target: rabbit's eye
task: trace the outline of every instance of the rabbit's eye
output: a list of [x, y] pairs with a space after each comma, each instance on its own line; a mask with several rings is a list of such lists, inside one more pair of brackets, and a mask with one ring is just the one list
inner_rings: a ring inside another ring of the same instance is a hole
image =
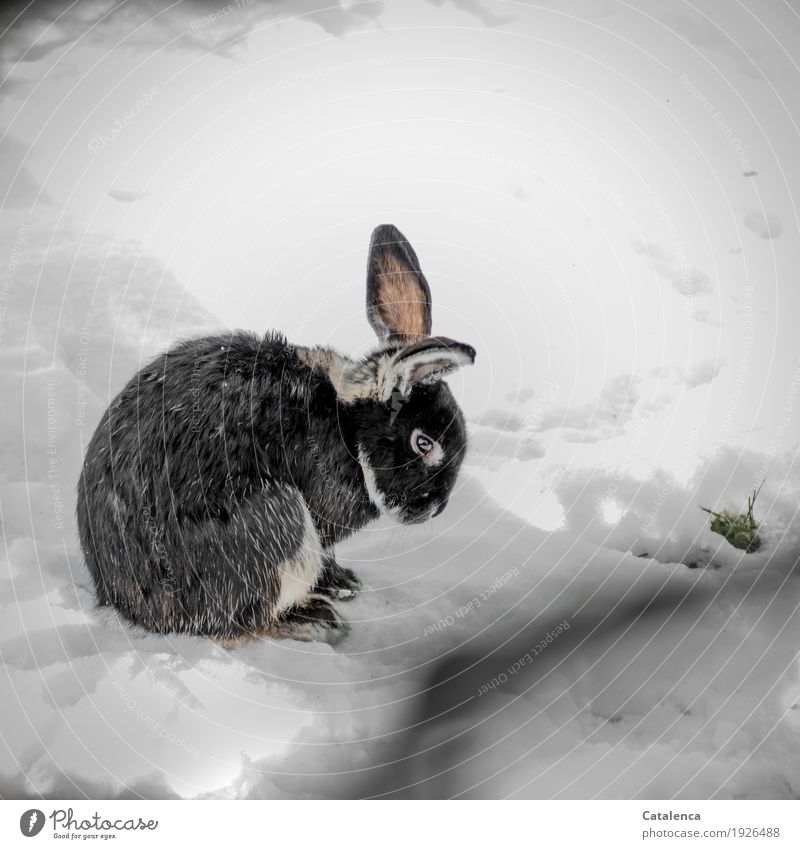
[[412, 433], [410, 439], [410, 445], [413, 451], [421, 457], [424, 463], [428, 466], [437, 466], [444, 460], [444, 452], [442, 446], [435, 440], [423, 432], [421, 429], [417, 428]]
[[433, 450], [435, 444], [434, 441], [424, 434], [420, 433], [414, 436], [412, 443], [415, 451], [424, 456], [430, 454]]

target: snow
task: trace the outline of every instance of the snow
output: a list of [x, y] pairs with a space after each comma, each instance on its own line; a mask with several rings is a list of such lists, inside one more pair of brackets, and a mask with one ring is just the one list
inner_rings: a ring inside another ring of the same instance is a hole
[[[722, 445], [681, 478], [659, 468], [636, 476], [626, 462], [551, 468], [546, 496], [560, 518], [537, 528], [534, 512], [508, 507], [511, 474], [532, 477], [547, 452], [535, 435], [549, 427], [588, 436], [625, 425], [640, 396], [625, 376], [600, 389], [598, 417], [583, 403], [568, 408], [551, 401], [532, 417], [539, 388], [507, 394], [508, 406], [471, 414], [472, 450], [447, 511], [424, 526], [398, 527], [385, 518], [339, 547], [339, 560], [359, 573], [365, 586], [358, 598], [338, 603], [353, 632], [337, 646], [264, 640], [226, 648], [200, 638], [147, 635], [96, 609], [74, 531], [74, 491], [84, 447], [108, 400], [141, 363], [172, 340], [213, 328], [215, 323], [163, 266], [136, 246], [78, 232], [65, 223], [51, 229], [33, 227], [24, 233], [8, 289], [0, 362], [3, 543], [0, 577], [0, 701], [3, 705], [0, 796], [173, 797], [512, 796], [525, 797], [797, 797], [800, 792], [800, 715], [797, 655], [800, 466]], [[746, 556], [710, 532], [700, 506], [740, 508], [772, 463], [756, 507], [765, 529], [762, 550]], [[16, 223], [3, 234], [7, 244], [20, 239]]]
[[743, 222], [744, 226], [764, 239], [778, 239], [783, 230], [783, 224], [781, 218], [776, 214], [759, 210], [750, 210], [744, 215]]

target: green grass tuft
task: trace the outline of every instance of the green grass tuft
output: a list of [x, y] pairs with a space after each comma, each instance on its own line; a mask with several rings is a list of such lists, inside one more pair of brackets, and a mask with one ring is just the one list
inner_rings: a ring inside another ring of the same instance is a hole
[[756, 552], [762, 544], [758, 534], [760, 524], [753, 515], [754, 505], [763, 483], [748, 500], [747, 513], [734, 513], [727, 511], [717, 512], [704, 507], [700, 508], [711, 515], [710, 530], [724, 537], [731, 545], [748, 553]]

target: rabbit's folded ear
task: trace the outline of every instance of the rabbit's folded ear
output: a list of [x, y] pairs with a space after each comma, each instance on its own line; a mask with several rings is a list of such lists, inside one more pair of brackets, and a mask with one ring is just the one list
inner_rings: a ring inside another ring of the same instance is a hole
[[432, 337], [405, 347], [394, 356], [381, 376], [380, 396], [387, 401], [395, 390], [405, 397], [415, 385], [422, 383], [430, 383], [440, 380], [457, 368], [474, 363], [476, 352], [472, 346], [443, 337]]
[[373, 231], [370, 244], [367, 273], [367, 317], [379, 339], [387, 341], [400, 341], [414, 342], [430, 335], [432, 325], [430, 288], [420, 268], [419, 261], [412, 247], [399, 230], [392, 225], [380, 225]]

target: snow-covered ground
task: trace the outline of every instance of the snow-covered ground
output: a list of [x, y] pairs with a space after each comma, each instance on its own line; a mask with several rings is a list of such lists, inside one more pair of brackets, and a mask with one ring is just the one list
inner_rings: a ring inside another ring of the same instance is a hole
[[[800, 462], [799, 216], [800, 16], [785, 2], [686, 2], [406, 0], [402, 3], [274, 0], [246, 5], [189, 0], [173, 4], [57, 0], [5, 19], [0, 54], [0, 796], [331, 797], [349, 796], [796, 797], [800, 796]], [[225, 649], [206, 640], [143, 634], [96, 610], [74, 531], [75, 488], [85, 447], [108, 401], [139, 366], [171, 342], [223, 326], [282, 330], [294, 341], [361, 353], [374, 342], [364, 317], [363, 269], [369, 232], [382, 221], [395, 223], [416, 247], [433, 292], [434, 332], [474, 344], [477, 361], [449, 381], [470, 422], [471, 449], [450, 507], [432, 523], [408, 529], [376, 522], [337, 551], [365, 582], [360, 598], [339, 604], [353, 631], [339, 646], [264, 641]], [[703, 508], [739, 510], [763, 481], [755, 512], [762, 525], [762, 548], [746, 555], [710, 531]]]

